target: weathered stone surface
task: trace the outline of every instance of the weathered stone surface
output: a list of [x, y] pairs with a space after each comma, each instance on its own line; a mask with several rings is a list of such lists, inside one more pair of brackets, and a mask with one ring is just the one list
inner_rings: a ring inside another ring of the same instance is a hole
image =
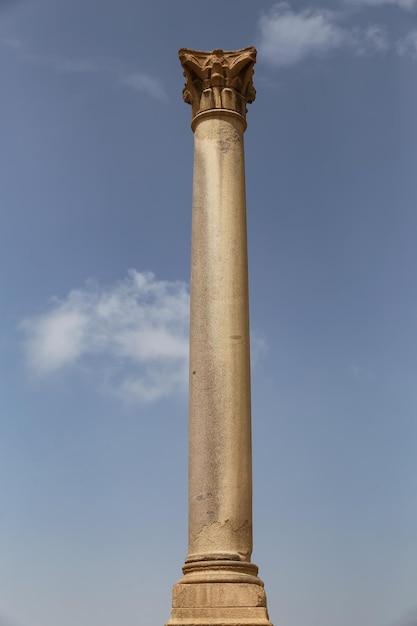
[[262, 587], [258, 585], [239, 583], [204, 583], [200, 584], [178, 584], [176, 590], [173, 600], [173, 608], [222, 607], [266, 607], [266, 601], [265, 594]]
[[189, 472], [189, 556], [221, 552], [233, 560], [249, 561], [252, 550], [252, 508], [249, 323], [244, 173], [243, 118], [218, 111], [214, 116], [201, 116], [195, 128], [195, 150], [193, 204], [190, 331]]
[[249, 314], [244, 148], [246, 104], [255, 98], [252, 77], [257, 52], [253, 47], [233, 52], [215, 50], [211, 53], [182, 49], [179, 53], [187, 81], [183, 98], [192, 105], [194, 140], [194, 167], [192, 235], [190, 341], [189, 459], [189, 533], [188, 554], [183, 568], [184, 576], [174, 588], [171, 618], [167, 626], [270, 626], [263, 583], [257, 576], [258, 568], [251, 562], [252, 544], [252, 484]]
[[256, 61], [256, 50], [253, 46], [244, 49], [235, 51], [225, 51], [217, 49], [210, 53], [182, 48], [179, 52], [180, 61], [184, 69], [184, 74], [186, 82], [183, 92], [184, 100], [192, 106], [193, 116], [208, 110], [219, 109], [232, 110], [244, 117], [246, 116], [246, 105], [255, 99], [256, 93], [252, 82], [253, 68]]

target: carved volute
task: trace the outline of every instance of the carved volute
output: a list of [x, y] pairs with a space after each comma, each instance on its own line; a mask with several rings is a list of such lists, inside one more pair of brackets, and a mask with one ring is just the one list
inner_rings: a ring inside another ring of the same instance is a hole
[[179, 50], [179, 57], [183, 68], [186, 81], [183, 93], [184, 100], [192, 106], [193, 118], [199, 114], [207, 111], [219, 109], [234, 111], [246, 119], [246, 104], [254, 101], [256, 93], [252, 80], [254, 65], [256, 61], [256, 50], [253, 46], [235, 51], [225, 51], [218, 49], [208, 52], [187, 49], [183, 48]]

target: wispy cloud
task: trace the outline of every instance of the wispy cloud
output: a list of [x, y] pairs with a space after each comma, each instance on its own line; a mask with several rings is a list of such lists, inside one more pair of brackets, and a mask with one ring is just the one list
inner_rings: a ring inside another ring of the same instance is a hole
[[74, 58], [63, 57], [58, 55], [44, 55], [26, 54], [22, 56], [29, 61], [36, 62], [37, 64], [46, 66], [60, 73], [87, 73], [108, 72], [109, 68], [95, 60], [90, 59]]
[[[152, 273], [130, 270], [124, 280], [112, 286], [102, 287], [91, 280], [82, 288], [71, 291], [63, 300], [53, 299], [48, 308], [43, 314], [25, 319], [21, 325], [24, 336], [24, 347], [26, 359], [31, 372], [37, 377], [47, 377], [55, 372], [79, 366], [83, 370], [93, 371], [98, 386], [126, 401], [152, 402], [162, 397], [186, 391], [188, 376], [189, 293], [186, 283], [157, 280]], [[265, 337], [259, 332], [254, 331], [252, 338], [252, 360], [256, 363], [267, 349]]]
[[141, 70], [133, 70], [117, 60], [111, 59], [101, 59], [69, 57], [51, 53], [46, 54], [35, 52], [26, 48], [21, 40], [13, 37], [0, 36], [0, 44], [8, 48], [10, 52], [23, 62], [35, 64], [44, 67], [61, 74], [92, 74], [105, 76], [113, 84], [122, 85], [157, 100], [164, 101], [168, 100], [166, 92], [160, 80], [148, 72]]
[[348, 369], [349, 374], [355, 381], [363, 383], [367, 383], [375, 381], [375, 374], [370, 370], [366, 368], [360, 366], [356, 364], [351, 364]]
[[256, 369], [257, 364], [261, 361], [262, 357], [266, 355], [268, 351], [268, 344], [265, 336], [260, 330], [256, 329], [251, 331], [251, 340], [250, 347], [251, 361], [252, 367]]
[[412, 607], [414, 608], [409, 609], [404, 616], [396, 622], [396, 626], [417, 626], [417, 607]]
[[134, 91], [142, 93], [154, 99], [162, 101], [167, 101], [168, 97], [166, 92], [161, 83], [157, 78], [143, 71], [136, 71], [132, 72], [121, 64], [114, 61], [86, 59], [68, 58], [56, 56], [36, 57], [39, 63], [40, 62], [61, 73], [88, 73], [92, 74], [99, 73], [106, 75], [118, 84], [128, 87]]
[[21, 41], [17, 38], [16, 37], [2, 36], [0, 33], [0, 44], [15, 51], [21, 49], [22, 45]]
[[142, 92], [156, 99], [163, 100], [168, 100], [167, 95], [160, 82], [155, 78], [143, 72], [134, 72], [132, 73], [121, 73], [120, 78], [121, 82], [136, 91]]
[[417, 7], [417, 0], [344, 0], [345, 4], [351, 5], [362, 6], [372, 6], [376, 7], [384, 5], [391, 5], [396, 6], [402, 9], [411, 10]]
[[362, 28], [354, 28], [351, 32], [351, 42], [357, 55], [363, 55], [372, 54], [387, 51], [390, 46], [385, 29], [380, 25], [375, 24]]
[[417, 29], [409, 33], [402, 39], [398, 41], [397, 46], [397, 51], [400, 56], [409, 56], [413, 58], [417, 59]]
[[269, 63], [276, 66], [291, 66], [309, 57], [322, 57], [337, 50], [346, 49], [358, 55], [371, 54], [387, 49], [388, 43], [383, 28], [378, 25], [373, 24], [365, 28], [352, 27], [348, 28], [341, 25], [342, 16], [337, 12], [324, 9], [315, 9], [309, 8], [298, 11], [294, 10], [288, 2], [282, 2], [273, 6], [268, 12], [261, 15], [258, 24], [260, 34], [259, 53]]

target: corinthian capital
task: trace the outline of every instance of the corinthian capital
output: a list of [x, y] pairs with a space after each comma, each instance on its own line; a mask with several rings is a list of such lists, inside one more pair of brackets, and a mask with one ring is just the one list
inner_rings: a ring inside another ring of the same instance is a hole
[[244, 49], [233, 51], [225, 51], [218, 49], [208, 52], [186, 49], [179, 49], [179, 57], [183, 68], [186, 81], [183, 93], [184, 100], [192, 106], [193, 117], [200, 113], [211, 110], [220, 109], [231, 110], [246, 118], [246, 104], [254, 101], [256, 93], [252, 80], [254, 65], [256, 61], [256, 50], [253, 46]]

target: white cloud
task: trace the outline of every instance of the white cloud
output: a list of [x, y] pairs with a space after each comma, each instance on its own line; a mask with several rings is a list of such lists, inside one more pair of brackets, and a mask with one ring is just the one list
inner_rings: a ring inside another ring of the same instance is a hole
[[[84, 288], [71, 291], [63, 300], [53, 299], [47, 311], [41, 315], [24, 320], [21, 325], [25, 336], [24, 345], [27, 362], [31, 372], [40, 377], [74, 366], [91, 372], [100, 388], [127, 401], [152, 402], [162, 397], [187, 390], [188, 375], [189, 297], [187, 284], [180, 282], [158, 281], [152, 273], [130, 270], [124, 280], [112, 286], [103, 287], [90, 280]], [[252, 335], [252, 359], [255, 364], [267, 349], [265, 337], [256, 330]]]
[[331, 14], [325, 10], [305, 9], [297, 13], [293, 11], [288, 3], [284, 2], [276, 5], [267, 13], [265, 13], [260, 17], [259, 26], [261, 33], [261, 41], [258, 52], [274, 65], [291, 65], [311, 55], [319, 55], [341, 46], [345, 39], [345, 32], [332, 21]]
[[128, 400], [133, 398], [145, 403], [167, 395], [177, 389], [184, 390], [187, 382], [189, 297], [186, 284], [179, 282], [158, 281], [152, 273], [140, 273], [132, 269], [126, 279], [115, 286], [104, 288], [93, 282], [87, 283], [85, 288], [71, 291], [65, 299], [52, 301], [49, 311], [37, 317], [27, 319], [21, 324], [25, 335], [25, 351], [31, 371], [39, 375], [46, 375], [70, 365], [81, 363], [88, 368], [88, 360], [99, 357], [102, 369], [98, 369], [100, 385]]
[[417, 59], [417, 30], [409, 32], [407, 36], [400, 40], [397, 44], [397, 51], [400, 56], [409, 56]]
[[156, 99], [163, 100], [167, 100], [167, 95], [161, 83], [155, 78], [141, 72], [135, 72], [133, 73], [121, 74], [120, 78], [121, 82], [136, 91], [142, 92]]
[[367, 54], [384, 51], [388, 45], [383, 29], [375, 24], [362, 29], [356, 27], [348, 28], [340, 26], [341, 16], [335, 12], [323, 9], [304, 9], [298, 12], [292, 9], [289, 3], [282, 2], [273, 6], [270, 11], [261, 15], [258, 25], [261, 33], [261, 40], [259, 46], [259, 52], [270, 64], [277, 66], [290, 66], [311, 56], [320, 57], [338, 49], [348, 49], [356, 54]]
[[47, 315], [39, 318], [35, 321], [24, 323], [25, 330], [32, 334], [27, 344], [30, 363], [39, 373], [46, 373], [57, 369], [77, 359], [82, 353], [85, 346], [83, 342], [88, 328], [88, 317], [73, 306], [63, 304]]

